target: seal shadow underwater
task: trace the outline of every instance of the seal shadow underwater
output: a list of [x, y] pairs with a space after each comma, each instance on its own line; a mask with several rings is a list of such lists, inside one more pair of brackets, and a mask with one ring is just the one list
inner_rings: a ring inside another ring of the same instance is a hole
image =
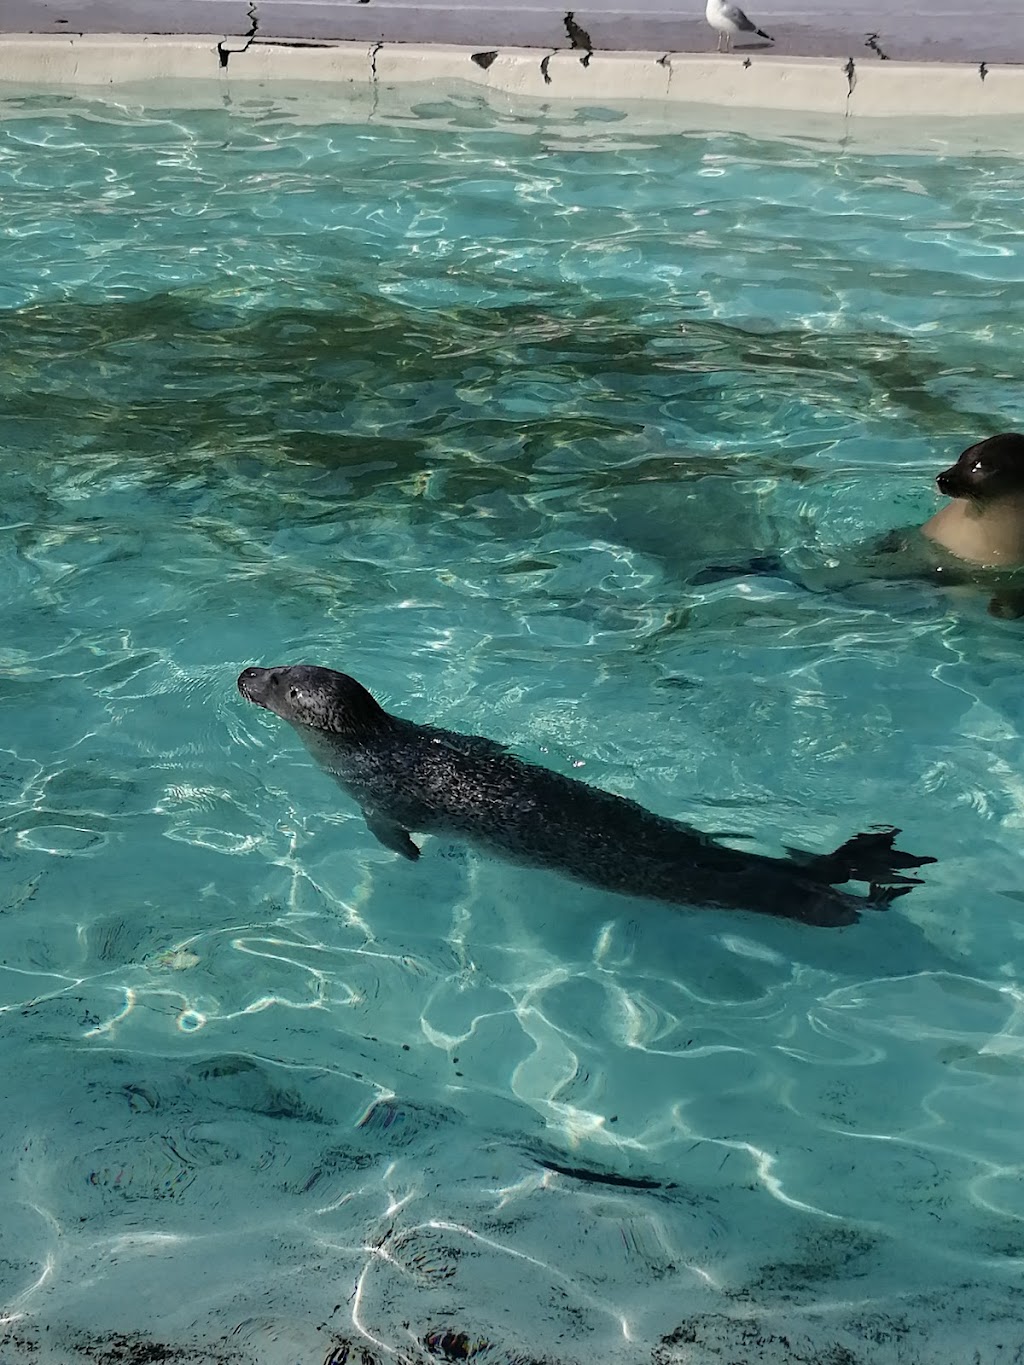
[[[520, 759], [496, 741], [415, 723], [387, 713], [355, 679], [324, 667], [301, 665], [245, 668], [236, 681], [240, 695], [290, 723], [319, 763], [361, 807], [369, 829], [384, 846], [413, 861], [420, 856], [411, 831], [456, 837], [512, 862], [549, 869], [603, 890], [685, 906], [743, 910], [829, 927], [853, 924], [865, 908], [882, 909], [921, 881], [904, 873], [936, 860], [899, 851], [893, 846], [898, 829], [884, 826], [852, 837], [832, 853], [822, 855], [789, 848], [785, 858], [743, 852], [721, 843], [714, 835], [653, 813], [633, 801]], [[859, 897], [835, 888], [849, 880], [869, 883], [869, 897]]]

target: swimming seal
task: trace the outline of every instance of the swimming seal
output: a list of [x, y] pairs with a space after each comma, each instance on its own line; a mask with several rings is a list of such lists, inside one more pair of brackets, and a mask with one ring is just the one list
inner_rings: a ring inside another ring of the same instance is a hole
[[983, 439], [964, 450], [954, 464], [936, 477], [937, 490], [953, 500], [921, 526], [896, 529], [846, 551], [841, 560], [828, 569], [808, 564], [797, 570], [776, 553], [756, 553], [745, 561], [707, 566], [689, 580], [696, 586], [746, 574], [784, 578], [812, 591], [839, 591], [868, 580], [926, 580], [950, 588], [979, 587], [994, 593], [989, 602], [988, 613], [1005, 619], [1024, 616], [1024, 584], [1011, 571], [1024, 565], [1024, 434], [1009, 432]]
[[[963, 561], [984, 569], [1010, 569], [1024, 564], [1024, 435], [1008, 431], [983, 440], [965, 449], [955, 463], [936, 477], [938, 490], [953, 500], [921, 527], [922, 535]], [[1024, 591], [1018, 586], [1005, 588], [990, 599], [989, 613], [1002, 617], [1018, 617], [1024, 613]]]
[[[493, 740], [418, 724], [390, 714], [352, 677], [326, 668], [302, 665], [245, 668], [236, 681], [240, 695], [290, 723], [316, 759], [360, 805], [370, 831], [386, 847], [413, 861], [420, 856], [411, 831], [459, 837], [510, 861], [547, 868], [601, 889], [678, 904], [753, 911], [822, 926], [851, 925], [864, 907], [881, 908], [920, 881], [899, 871], [936, 861], [895, 850], [896, 829], [888, 827], [855, 836], [831, 854], [818, 855], [788, 848], [786, 859], [746, 853], [721, 844], [714, 836], [648, 811], [635, 802], [524, 761]], [[833, 889], [849, 879], [871, 883], [870, 900]]]

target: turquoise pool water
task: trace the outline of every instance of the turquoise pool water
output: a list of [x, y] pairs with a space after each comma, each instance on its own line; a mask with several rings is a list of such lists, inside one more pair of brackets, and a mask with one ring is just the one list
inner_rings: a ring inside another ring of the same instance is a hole
[[[425, 95], [419, 118], [310, 125], [264, 96], [185, 114], [73, 99], [9, 99], [0, 128], [0, 544], [2, 1189], [3, 1361], [484, 1362], [996, 1362], [1019, 1355], [1024, 1244], [1022, 625], [988, 618], [984, 598], [905, 582], [824, 595], [775, 577], [737, 576], [695, 588], [694, 570], [754, 547], [808, 548], [827, 559], [853, 540], [930, 514], [933, 476], [972, 438], [1024, 424], [1024, 167], [1006, 158], [867, 154], [832, 145], [641, 133], [612, 113], [494, 114], [470, 98]], [[911, 896], [843, 931], [617, 899], [429, 839], [416, 866], [391, 856], [283, 726], [236, 695], [243, 665], [304, 660], [346, 669], [399, 714], [505, 740], [529, 757], [778, 855], [784, 842], [822, 851], [878, 821], [903, 827], [902, 846], [940, 858]]]

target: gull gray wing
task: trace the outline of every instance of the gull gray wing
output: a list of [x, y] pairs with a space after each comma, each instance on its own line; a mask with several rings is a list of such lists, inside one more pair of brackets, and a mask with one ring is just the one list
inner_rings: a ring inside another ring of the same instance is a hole
[[756, 26], [739, 6], [727, 3], [722, 6], [723, 15], [737, 26], [741, 32], [758, 32]]

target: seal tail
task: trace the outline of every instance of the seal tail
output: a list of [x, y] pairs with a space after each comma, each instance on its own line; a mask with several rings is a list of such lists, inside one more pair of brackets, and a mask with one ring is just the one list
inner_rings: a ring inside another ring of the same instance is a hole
[[921, 878], [904, 875], [902, 869], [915, 869], [937, 861], [933, 856], [918, 856], [895, 849], [894, 842], [901, 830], [891, 826], [877, 826], [872, 832], [860, 833], [845, 842], [829, 855], [815, 855], [788, 846], [786, 852], [811, 875], [828, 884], [835, 885], [851, 880], [868, 882], [872, 890], [872, 899], [887, 904], [898, 895], [905, 894], [915, 885], [921, 884]]
[[[875, 909], [886, 910], [896, 898], [909, 893], [913, 889], [913, 885], [901, 885], [895, 886], [871, 883], [867, 902]], [[920, 879], [905, 879], [919, 884]]]

